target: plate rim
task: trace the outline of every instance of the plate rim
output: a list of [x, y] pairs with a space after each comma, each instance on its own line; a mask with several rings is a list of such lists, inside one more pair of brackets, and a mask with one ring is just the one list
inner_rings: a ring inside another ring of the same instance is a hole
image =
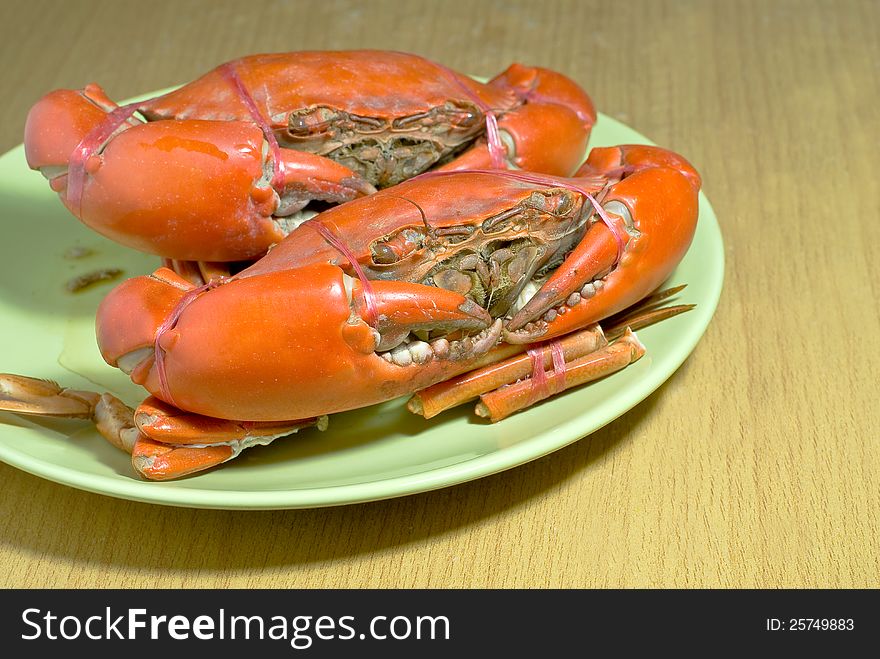
[[[579, 416], [569, 418], [559, 425], [521, 441], [453, 464], [414, 473], [349, 484], [281, 490], [201, 489], [173, 487], [165, 488], [159, 483], [92, 474], [44, 460], [22, 452], [16, 452], [0, 442], [0, 460], [27, 473], [78, 489], [120, 499], [185, 508], [236, 510], [271, 510], [316, 508], [378, 501], [431, 491], [475, 480], [517, 467], [550, 454], [585, 438], [636, 407], [667, 381], [691, 354], [704, 334], [718, 306], [724, 282], [725, 256], [723, 236], [712, 206], [701, 189], [699, 196], [698, 230], [706, 234], [705, 239], [717, 246], [717, 254], [706, 274], [711, 284], [710, 295], [688, 314], [691, 321], [684, 329], [673, 357], [667, 357], [662, 367], [651, 372], [634, 386], [606, 398], [591, 412], [600, 419], [599, 424], [585, 429], [578, 424]], [[599, 112], [598, 122], [635, 132], [645, 144], [655, 144], [631, 127]], [[1, 156], [6, 157], [24, 146], [18, 145]]]

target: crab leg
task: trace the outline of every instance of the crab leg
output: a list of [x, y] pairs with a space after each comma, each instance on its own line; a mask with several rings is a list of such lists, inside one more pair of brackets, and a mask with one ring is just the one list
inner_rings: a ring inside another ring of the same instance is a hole
[[516, 412], [526, 408], [550, 396], [570, 388], [604, 377], [620, 370], [642, 357], [645, 353], [645, 349], [632, 331], [627, 330], [621, 339], [610, 345], [585, 356], [566, 363], [564, 373], [564, 384], [560, 388], [535, 386], [531, 378], [498, 389], [480, 396], [480, 400], [475, 409], [478, 416], [489, 418], [494, 423]]
[[133, 469], [147, 480], [166, 480], [178, 478], [211, 468], [236, 457], [245, 449], [260, 445], [266, 445], [279, 438], [293, 434], [306, 427], [316, 426], [323, 431], [327, 426], [327, 416], [281, 423], [235, 422], [182, 412], [151, 396], [134, 412], [134, 421], [139, 431], [135, 442], [131, 449]]
[[[527, 345], [503, 344], [486, 355], [484, 366], [426, 388], [413, 395], [407, 405], [411, 412], [430, 418], [441, 412], [474, 399], [493, 390], [513, 383], [532, 374], [535, 363], [531, 356], [524, 355]], [[657, 292], [617, 316], [609, 318], [606, 331], [597, 324], [559, 339], [563, 358], [566, 363], [586, 355], [621, 337], [628, 330], [635, 331], [692, 309], [695, 305], [690, 304], [661, 307], [662, 302], [685, 289], [684, 285]], [[551, 352], [545, 349], [543, 353], [544, 369], [549, 368], [552, 364]]]
[[[530, 355], [525, 354], [525, 346], [522, 347], [523, 352], [513, 357], [475, 370], [436, 384], [416, 393], [408, 402], [407, 407], [411, 412], [430, 418], [446, 410], [476, 398], [499, 387], [510, 384], [528, 376], [533, 371], [533, 361]], [[599, 325], [594, 326], [567, 336], [560, 341], [563, 351], [564, 359], [568, 362], [593, 352], [607, 343]], [[549, 350], [543, 350], [543, 368], [548, 368], [552, 363], [552, 358]]]
[[198, 261], [170, 259], [162, 259], [163, 266], [173, 271], [187, 281], [195, 286], [202, 286], [206, 283], [204, 278]]
[[169, 480], [205, 470], [236, 457], [242, 450], [258, 445], [265, 445], [278, 438], [292, 434], [305, 427], [316, 426], [323, 431], [327, 426], [327, 416], [280, 423], [239, 422], [229, 421], [183, 412], [154, 398], [149, 398], [135, 411], [110, 394], [62, 388], [54, 382], [12, 374], [0, 374], [0, 410], [27, 415], [92, 420], [99, 432], [109, 443], [131, 455], [133, 468], [143, 477], [150, 480]]
[[0, 410], [26, 415], [92, 420], [101, 435], [109, 442], [121, 450], [131, 453], [138, 434], [133, 422], [133, 410], [110, 394], [99, 394], [95, 392], [63, 388], [55, 382], [12, 374], [0, 374]]
[[177, 260], [167, 258], [162, 260], [163, 267], [170, 269], [187, 281], [197, 287], [202, 286], [211, 281], [217, 279], [231, 276], [230, 263], [221, 262]]
[[218, 419], [182, 411], [151, 396], [134, 412], [134, 421], [140, 433], [132, 451], [132, 464], [136, 471], [148, 480], [165, 480], [182, 477], [217, 465], [237, 457], [244, 449], [259, 445], [266, 445], [278, 438], [290, 435], [305, 427], [316, 426], [323, 431], [327, 426], [327, 416], [287, 422], [240, 422]]
[[662, 321], [695, 308], [695, 304], [686, 304], [667, 306], [660, 306], [663, 301], [682, 291], [687, 285], [679, 285], [653, 294], [634, 306], [629, 308], [618, 314], [607, 319], [606, 324], [606, 336], [611, 342], [623, 335], [624, 331], [628, 328], [634, 331]]
[[100, 396], [93, 392], [62, 388], [56, 382], [11, 374], [0, 374], [0, 409], [18, 414], [48, 416], [77, 419], [91, 419]]
[[139, 475], [148, 480], [161, 481], [183, 477], [221, 464], [233, 458], [236, 454], [231, 446], [182, 447], [166, 445], [151, 439], [140, 433], [132, 451], [132, 465]]

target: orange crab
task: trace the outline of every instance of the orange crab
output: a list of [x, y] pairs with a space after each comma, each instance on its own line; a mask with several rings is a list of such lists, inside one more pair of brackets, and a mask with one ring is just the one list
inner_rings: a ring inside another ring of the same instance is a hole
[[[294, 230], [264, 258], [236, 275], [198, 287], [166, 268], [119, 284], [104, 300], [97, 312], [97, 342], [106, 361], [126, 372], [152, 395], [134, 412], [81, 395], [47, 391], [19, 395], [33, 411], [58, 409], [66, 415], [79, 397], [79, 415], [99, 417], [101, 432], [132, 453], [135, 470], [151, 480], [177, 477], [222, 463], [254, 443], [265, 443], [307, 425], [322, 424], [328, 414], [378, 403], [443, 383], [474, 393], [474, 376], [497, 387], [499, 369], [508, 371], [505, 383], [531, 375], [524, 384], [499, 388], [497, 395], [523, 406], [578, 382], [613, 372], [638, 358], [644, 350], [630, 332], [609, 346], [597, 323], [649, 296], [670, 274], [689, 248], [696, 226], [700, 177], [682, 157], [657, 146], [595, 148], [574, 178], [520, 172], [468, 171], [425, 175], [323, 212]], [[409, 407], [431, 417], [419, 394]], [[483, 411], [492, 418], [504, 416], [486, 403]]]
[[223, 65], [179, 89], [150, 100], [119, 107], [95, 84], [80, 90], [56, 90], [43, 97], [28, 114], [24, 139], [28, 166], [43, 172], [68, 209], [88, 226], [119, 243], [175, 261], [230, 262], [255, 259], [311, 215], [309, 205], [345, 202], [410, 178], [429, 169], [499, 168], [512, 167], [566, 176], [580, 165], [596, 115], [591, 99], [573, 81], [554, 71], [516, 64], [484, 84], [413, 54], [367, 50], [253, 55]]

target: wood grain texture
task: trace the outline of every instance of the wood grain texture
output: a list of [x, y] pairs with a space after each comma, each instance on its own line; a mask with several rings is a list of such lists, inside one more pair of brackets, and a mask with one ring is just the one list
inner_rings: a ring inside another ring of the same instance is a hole
[[809, 0], [583, 2], [579, 1], [325, 2], [50, 2], [33, 0], [8, 6], [0, 30], [3, 102], [0, 106], [0, 149], [19, 144], [27, 108], [46, 90], [98, 81], [117, 99], [188, 80], [229, 58], [257, 51], [369, 47], [413, 51], [477, 75], [493, 75], [515, 60], [565, 71], [588, 89], [600, 109], [689, 158], [701, 173], [725, 234], [727, 263], [725, 287], [717, 314], [697, 349], [676, 374], [644, 403], [592, 436], [521, 468], [445, 490], [372, 504], [306, 511], [234, 512], [173, 509], [112, 499], [66, 488], [0, 464], [0, 586], [9, 587], [876, 587], [880, 586], [880, 408], [877, 391], [880, 344], [880, 221], [880, 109], [880, 3]]

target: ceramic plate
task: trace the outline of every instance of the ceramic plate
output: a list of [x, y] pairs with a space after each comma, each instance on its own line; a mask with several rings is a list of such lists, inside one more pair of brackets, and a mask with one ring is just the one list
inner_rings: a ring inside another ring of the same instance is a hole
[[[692, 247], [667, 284], [689, 284], [677, 301], [697, 304], [695, 310], [638, 332], [648, 355], [623, 371], [601, 381], [564, 393], [492, 426], [475, 416], [471, 404], [427, 420], [408, 413], [402, 399], [358, 411], [334, 415], [326, 432], [310, 429], [265, 447], [254, 448], [218, 469], [179, 481], [158, 483], [140, 481], [134, 474], [127, 455], [109, 446], [88, 423], [80, 421], [38, 421], [0, 412], [0, 460], [55, 482], [110, 496], [160, 504], [206, 508], [243, 509], [305, 508], [368, 501], [410, 494], [461, 483], [523, 464], [581, 439], [637, 405], [673, 374], [694, 348], [714, 313], [722, 286], [724, 249], [717, 220], [706, 198], [700, 194], [700, 219]], [[122, 268], [124, 277], [151, 272], [158, 264], [157, 258], [132, 252], [94, 234], [69, 215], [41, 175], [28, 169], [21, 146], [0, 157], [0, 217], [6, 238], [0, 243], [0, 371], [53, 379], [65, 386], [108, 391], [135, 405], [144, 394], [122, 374], [104, 363], [96, 348], [93, 326], [94, 311], [111, 284], [100, 284], [77, 294], [67, 293], [65, 283], [73, 277], [103, 268]], [[621, 123], [600, 114], [590, 146], [650, 142]]]

